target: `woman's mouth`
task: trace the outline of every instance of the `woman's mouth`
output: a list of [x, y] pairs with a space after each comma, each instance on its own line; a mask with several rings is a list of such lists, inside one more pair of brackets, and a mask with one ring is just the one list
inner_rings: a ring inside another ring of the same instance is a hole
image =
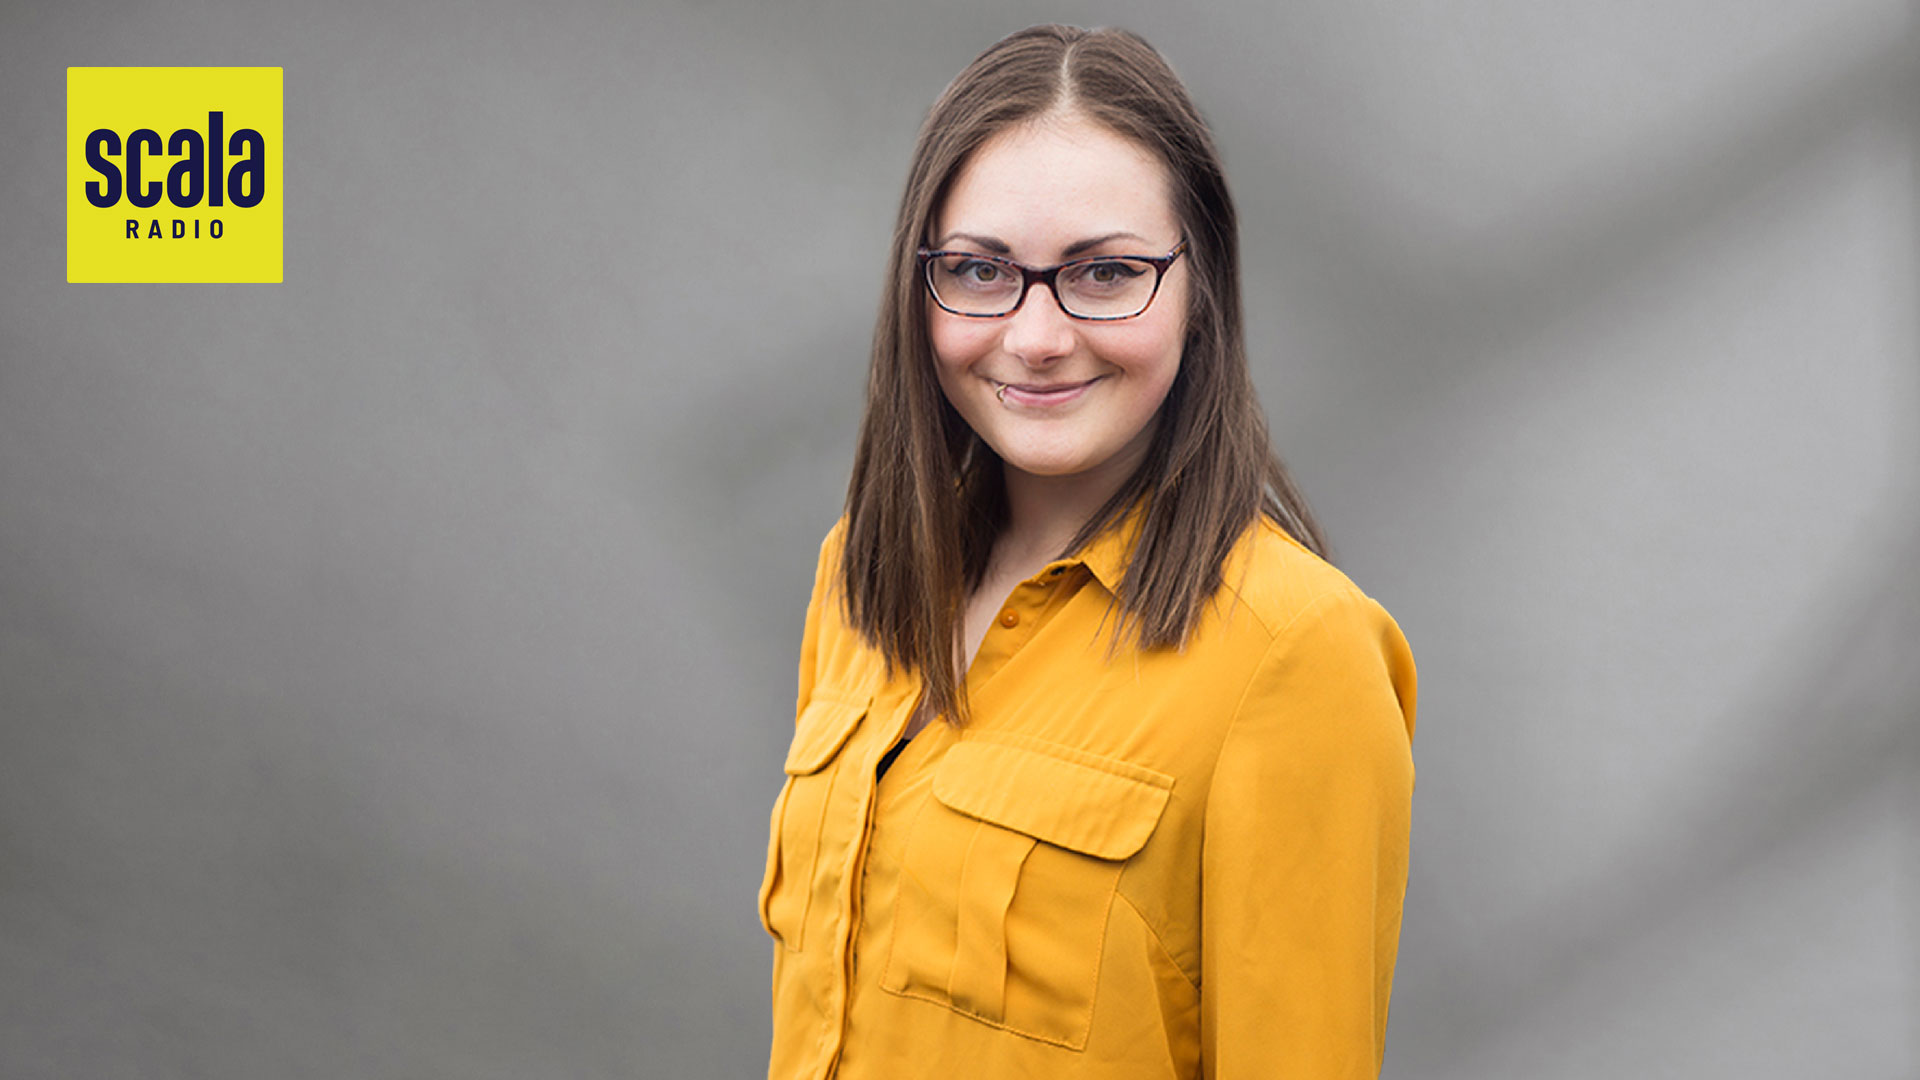
[[996, 388], [996, 396], [1004, 405], [1015, 405], [1028, 408], [1047, 408], [1059, 406], [1075, 400], [1099, 379], [1098, 378], [1072, 383], [1032, 384], [1002, 383], [996, 380], [989, 380]]

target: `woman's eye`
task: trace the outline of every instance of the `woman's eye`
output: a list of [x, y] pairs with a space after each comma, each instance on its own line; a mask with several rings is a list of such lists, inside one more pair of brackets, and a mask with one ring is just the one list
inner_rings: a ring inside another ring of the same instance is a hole
[[1123, 284], [1140, 276], [1145, 270], [1126, 262], [1117, 260], [1088, 263], [1079, 268], [1076, 276], [1081, 283], [1094, 286], [1114, 286]]
[[960, 264], [954, 271], [955, 276], [971, 284], [990, 284], [999, 280], [1004, 274], [1004, 270], [996, 264], [982, 260], [969, 260]]

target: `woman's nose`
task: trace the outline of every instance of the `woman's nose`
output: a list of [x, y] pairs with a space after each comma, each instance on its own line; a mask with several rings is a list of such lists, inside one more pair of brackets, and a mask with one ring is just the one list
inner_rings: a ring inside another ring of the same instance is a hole
[[1042, 282], [1033, 282], [1018, 309], [1006, 318], [1002, 342], [1003, 349], [1029, 366], [1043, 365], [1072, 351], [1076, 332], [1073, 322], [1060, 306], [1050, 286]]

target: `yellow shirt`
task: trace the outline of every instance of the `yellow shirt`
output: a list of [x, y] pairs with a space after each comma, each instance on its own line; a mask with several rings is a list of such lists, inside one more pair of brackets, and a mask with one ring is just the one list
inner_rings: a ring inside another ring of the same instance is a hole
[[1243, 537], [1224, 566], [1224, 581], [1184, 650], [1108, 650], [1129, 539], [1117, 528], [1013, 589], [966, 675], [973, 719], [961, 729], [937, 721], [913, 738], [876, 782], [876, 766], [902, 735], [919, 693], [915, 677], [886, 678], [880, 658], [844, 621], [834, 580], [843, 521], [824, 543], [802, 645], [796, 728], [773, 818], [759, 913], [774, 941], [772, 1079], [1041, 1078], [1323, 1079], [1378, 1076], [1407, 871], [1416, 669], [1392, 618], [1340, 573], [1263, 519]]

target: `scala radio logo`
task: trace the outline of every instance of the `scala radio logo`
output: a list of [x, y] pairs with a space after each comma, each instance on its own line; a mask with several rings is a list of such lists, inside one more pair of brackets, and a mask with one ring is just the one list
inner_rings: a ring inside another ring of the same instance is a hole
[[131, 68], [69, 67], [67, 91], [67, 260], [68, 282], [281, 282], [283, 273], [282, 69], [277, 67]]

